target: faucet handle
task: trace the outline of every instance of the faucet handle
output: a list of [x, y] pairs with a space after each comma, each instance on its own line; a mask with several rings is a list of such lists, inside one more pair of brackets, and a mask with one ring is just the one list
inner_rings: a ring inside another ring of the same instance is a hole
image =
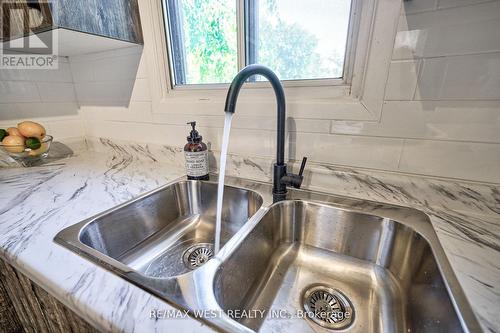
[[304, 157], [302, 161], [300, 169], [299, 174], [288, 173], [280, 179], [281, 183], [286, 185], [287, 186], [291, 186], [298, 189], [300, 188], [303, 180], [303, 174], [306, 162], [307, 162], [307, 157]]
[[301, 164], [300, 170], [299, 172], [299, 176], [302, 177], [303, 175], [303, 174], [307, 160], [307, 157], [303, 157]]

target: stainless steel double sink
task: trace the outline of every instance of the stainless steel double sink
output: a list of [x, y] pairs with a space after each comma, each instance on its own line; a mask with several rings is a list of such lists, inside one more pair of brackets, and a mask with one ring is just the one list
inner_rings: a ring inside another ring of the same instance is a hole
[[[441, 247], [427, 215], [414, 209], [301, 190], [291, 190], [287, 201], [272, 204], [271, 185], [226, 176], [222, 220], [221, 252], [214, 256], [213, 250], [217, 183], [181, 179], [63, 230], [55, 237], [55, 241], [163, 299], [178, 309], [189, 310], [191, 315], [220, 331], [238, 332], [477, 332], [481, 329]], [[206, 311], [218, 315], [198, 316]]]

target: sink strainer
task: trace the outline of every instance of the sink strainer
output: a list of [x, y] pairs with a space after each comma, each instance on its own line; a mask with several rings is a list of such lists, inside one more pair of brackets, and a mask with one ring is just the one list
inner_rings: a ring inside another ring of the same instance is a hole
[[192, 270], [197, 268], [201, 266], [214, 256], [213, 245], [209, 243], [200, 243], [192, 246], [187, 249], [183, 254], [183, 262], [186, 267]]
[[325, 328], [338, 330], [347, 328], [352, 322], [354, 318], [354, 310], [346, 296], [345, 296], [339, 291], [330, 287], [321, 285], [317, 285], [305, 290], [303, 297], [303, 306], [307, 314], [306, 317], [315, 323]]

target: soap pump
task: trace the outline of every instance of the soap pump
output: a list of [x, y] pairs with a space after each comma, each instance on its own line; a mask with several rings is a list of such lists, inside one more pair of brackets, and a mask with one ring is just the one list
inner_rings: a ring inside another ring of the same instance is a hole
[[184, 147], [184, 151], [186, 163], [186, 168], [187, 178], [190, 180], [209, 180], [209, 174], [208, 151], [206, 144], [202, 142], [202, 137], [196, 129], [196, 121], [193, 121], [186, 124], [191, 125], [192, 129], [187, 137], [188, 142]]

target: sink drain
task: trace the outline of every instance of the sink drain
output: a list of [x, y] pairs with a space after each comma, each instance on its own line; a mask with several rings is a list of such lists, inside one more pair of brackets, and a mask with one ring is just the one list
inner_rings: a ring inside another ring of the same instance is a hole
[[183, 262], [185, 266], [189, 269], [193, 270], [201, 266], [213, 257], [214, 253], [213, 249], [213, 245], [209, 243], [200, 243], [192, 246], [187, 249], [183, 254]]
[[352, 322], [354, 318], [354, 310], [346, 296], [345, 296], [339, 291], [330, 287], [322, 285], [316, 285], [304, 291], [303, 300], [303, 306], [307, 314], [307, 318], [319, 325], [328, 329], [339, 330], [347, 328]]

